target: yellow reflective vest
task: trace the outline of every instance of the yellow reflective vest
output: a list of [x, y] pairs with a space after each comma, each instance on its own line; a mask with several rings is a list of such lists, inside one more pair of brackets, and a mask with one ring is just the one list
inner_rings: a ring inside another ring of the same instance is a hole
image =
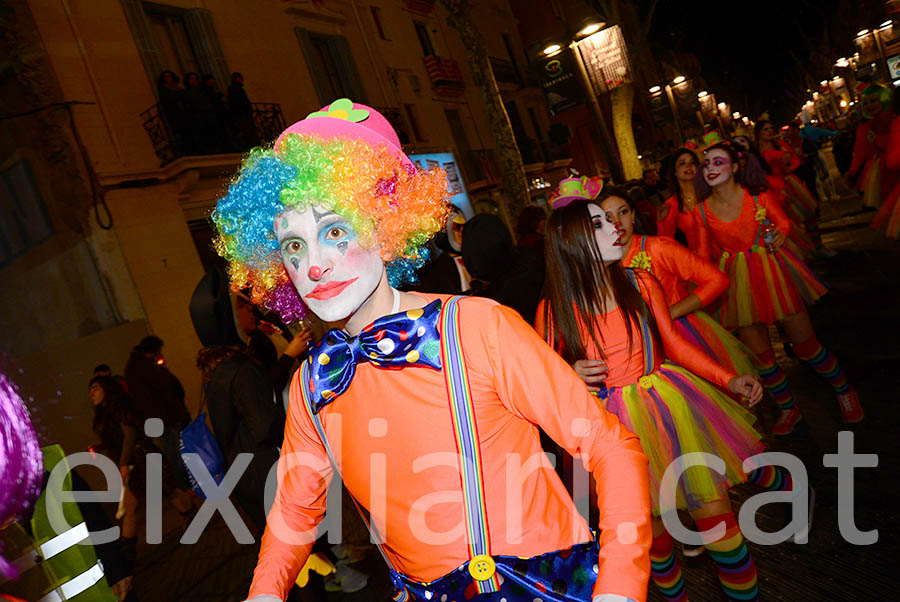
[[[102, 564], [98, 560], [93, 546], [88, 540], [88, 528], [76, 503], [62, 503], [62, 512], [69, 529], [57, 533], [52, 527], [47, 510], [47, 491], [45, 490], [37, 501], [31, 521], [32, 537], [28, 540], [25, 530], [17, 525], [1, 533], [5, 546], [4, 555], [9, 559], [15, 557], [14, 549], [19, 549], [19, 556], [13, 563], [21, 573], [20, 581], [13, 583], [0, 581], [0, 591], [13, 594], [35, 602], [59, 602], [71, 600], [77, 602], [118, 602], [118, 597], [113, 592], [104, 575]], [[64, 491], [72, 491], [72, 480], [63, 450], [58, 444], [43, 448], [44, 469], [50, 472], [61, 462], [67, 471], [63, 486]]]

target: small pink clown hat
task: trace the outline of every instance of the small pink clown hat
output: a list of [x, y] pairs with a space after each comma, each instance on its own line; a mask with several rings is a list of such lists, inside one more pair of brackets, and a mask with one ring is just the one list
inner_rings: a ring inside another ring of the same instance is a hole
[[550, 201], [553, 209], [558, 210], [577, 200], [592, 200], [598, 196], [602, 190], [603, 186], [602, 180], [589, 178], [586, 176], [581, 177], [572, 177], [564, 179], [560, 181], [557, 188], [551, 195]]
[[404, 166], [416, 169], [414, 165], [402, 150], [398, 136], [386, 118], [373, 108], [352, 101], [346, 98], [341, 98], [317, 111], [310, 114], [304, 119], [293, 124], [283, 131], [276, 141], [275, 149], [287, 134], [317, 134], [325, 138], [340, 137], [352, 139], [361, 139], [375, 146], [384, 145], [389, 149], [394, 151], [400, 156]]

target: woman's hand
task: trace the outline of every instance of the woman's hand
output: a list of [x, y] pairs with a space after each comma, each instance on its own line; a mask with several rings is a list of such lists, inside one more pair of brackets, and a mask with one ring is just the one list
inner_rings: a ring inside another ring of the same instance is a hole
[[741, 396], [743, 399], [747, 399], [750, 407], [754, 406], [762, 399], [763, 389], [761, 385], [757, 379], [750, 375], [742, 375], [731, 379], [728, 384], [728, 388], [731, 392]]
[[295, 335], [286, 348], [284, 353], [290, 357], [297, 358], [307, 350], [307, 344], [312, 336], [311, 328], [304, 328]]
[[602, 384], [608, 374], [608, 367], [605, 361], [601, 360], [577, 360], [572, 366], [578, 376], [588, 385], [587, 387], [590, 392], [600, 392], [600, 387], [596, 385]]

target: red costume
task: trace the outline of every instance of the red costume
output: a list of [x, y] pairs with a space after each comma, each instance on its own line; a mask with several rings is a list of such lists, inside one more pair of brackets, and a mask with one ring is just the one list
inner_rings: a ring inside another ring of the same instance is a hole
[[[884, 204], [871, 224], [875, 229], [883, 228], [887, 237], [897, 239], [900, 235], [900, 183], [897, 183], [891, 190]], [[885, 156], [885, 164], [889, 174], [896, 175], [900, 170], [900, 118], [894, 118], [891, 124]]]
[[874, 118], [863, 123], [857, 128], [851, 166], [848, 171], [851, 177], [856, 177], [856, 186], [863, 196], [863, 206], [880, 207], [887, 196], [898, 183], [897, 172], [885, 166], [884, 160], [889, 144], [891, 125], [895, 115], [889, 110], [885, 110]]
[[676, 233], [676, 229], [681, 230], [684, 234], [687, 241], [687, 245], [690, 250], [697, 252], [699, 243], [698, 236], [698, 230], [699, 225], [693, 212], [679, 210], [677, 195], [672, 195], [666, 202], [664, 206], [669, 208], [665, 219], [657, 221], [657, 235], [663, 237], [675, 238]]

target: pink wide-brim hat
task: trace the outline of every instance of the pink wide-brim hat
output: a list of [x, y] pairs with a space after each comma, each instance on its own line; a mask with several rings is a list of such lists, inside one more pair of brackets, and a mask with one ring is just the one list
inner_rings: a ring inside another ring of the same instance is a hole
[[383, 145], [398, 154], [404, 166], [415, 169], [415, 166], [403, 151], [398, 137], [392, 126], [384, 116], [371, 107], [343, 98], [337, 100], [290, 126], [281, 133], [275, 143], [276, 150], [283, 138], [290, 133], [301, 135], [316, 134], [326, 138], [336, 138], [361, 139], [374, 146]]

